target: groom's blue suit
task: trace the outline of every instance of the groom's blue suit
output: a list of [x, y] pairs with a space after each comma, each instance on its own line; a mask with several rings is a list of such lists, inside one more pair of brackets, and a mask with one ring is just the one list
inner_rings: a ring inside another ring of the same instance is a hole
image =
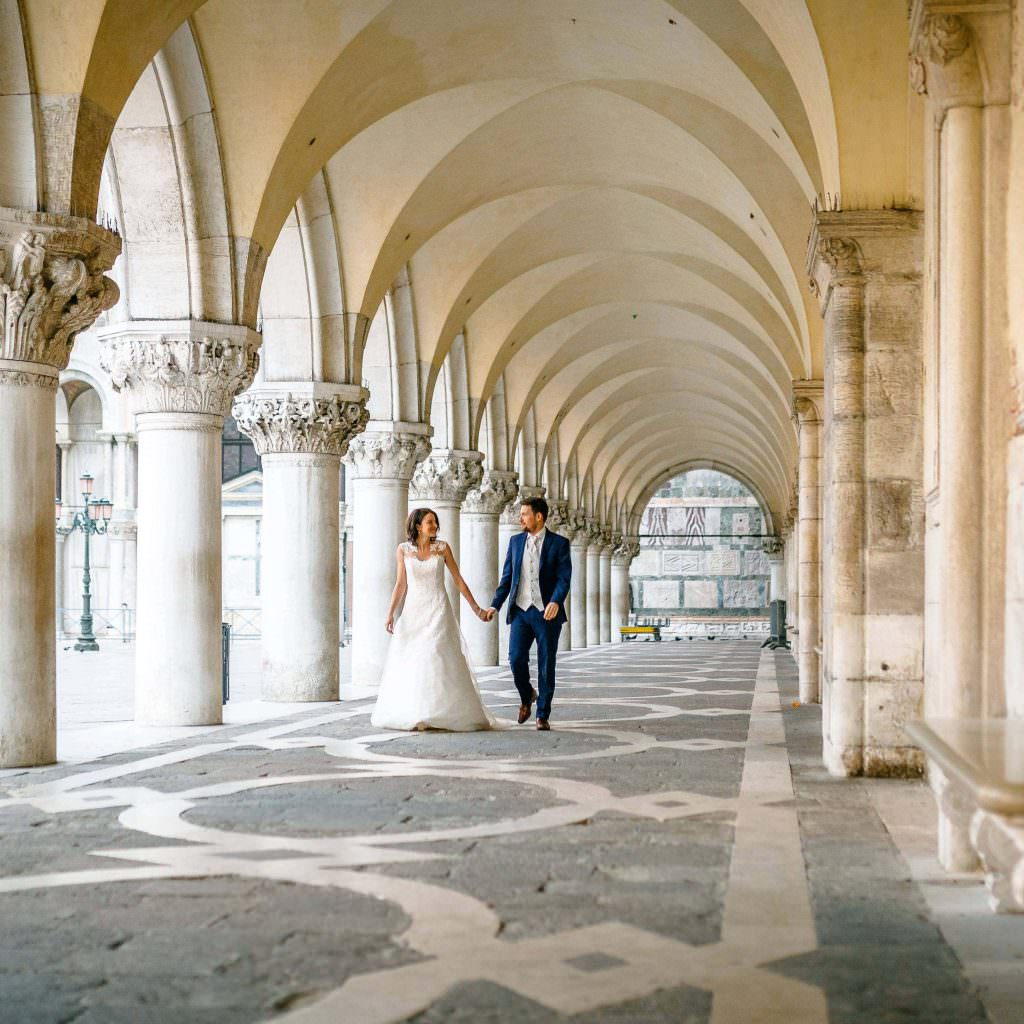
[[506, 619], [510, 623], [509, 660], [515, 684], [523, 704], [532, 704], [529, 664], [530, 649], [535, 639], [538, 646], [538, 682], [537, 719], [548, 719], [555, 685], [555, 663], [561, 626], [567, 619], [564, 607], [571, 585], [571, 557], [569, 540], [546, 530], [540, 554], [539, 581], [542, 601], [545, 606], [552, 602], [558, 605], [558, 614], [550, 621], [545, 620], [541, 611], [533, 607], [523, 610], [516, 602], [528, 534], [524, 531], [510, 540], [502, 575], [491, 606], [498, 610], [511, 595]]

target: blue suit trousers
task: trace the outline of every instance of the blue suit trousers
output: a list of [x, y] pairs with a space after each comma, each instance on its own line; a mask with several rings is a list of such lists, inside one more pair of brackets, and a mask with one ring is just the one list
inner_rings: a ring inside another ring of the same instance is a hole
[[523, 704], [529, 703], [532, 693], [530, 678], [530, 649], [536, 640], [538, 659], [538, 696], [536, 714], [538, 718], [547, 719], [550, 714], [552, 699], [555, 687], [555, 666], [561, 622], [544, 620], [542, 612], [531, 606], [527, 611], [516, 609], [510, 627], [509, 660], [515, 684]]

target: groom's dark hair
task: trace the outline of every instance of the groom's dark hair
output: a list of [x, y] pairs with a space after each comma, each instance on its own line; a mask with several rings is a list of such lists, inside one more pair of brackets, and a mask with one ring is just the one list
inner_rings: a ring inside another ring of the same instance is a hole
[[549, 510], [548, 502], [542, 497], [530, 497], [522, 500], [521, 506], [529, 506], [532, 510], [534, 514], [542, 515], [545, 520], [548, 518]]

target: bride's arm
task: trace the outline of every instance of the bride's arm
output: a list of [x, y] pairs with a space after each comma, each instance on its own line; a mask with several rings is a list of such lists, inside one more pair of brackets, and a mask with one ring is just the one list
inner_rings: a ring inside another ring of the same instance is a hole
[[445, 542], [444, 547], [444, 560], [455, 581], [457, 588], [469, 604], [475, 615], [483, 619], [483, 613], [462, 576], [452, 554], [450, 546]]
[[405, 560], [401, 546], [396, 551], [397, 572], [395, 584], [390, 601], [385, 628], [391, 634], [394, 630], [394, 616], [407, 591], [407, 582]]

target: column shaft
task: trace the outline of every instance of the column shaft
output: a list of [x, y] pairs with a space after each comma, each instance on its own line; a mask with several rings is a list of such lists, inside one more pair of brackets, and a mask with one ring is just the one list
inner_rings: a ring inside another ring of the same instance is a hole
[[602, 548], [599, 560], [599, 584], [600, 596], [599, 623], [600, 643], [605, 644], [611, 643], [612, 599], [612, 584], [611, 580], [612, 552], [610, 545]]
[[[462, 550], [460, 569], [467, 584], [481, 606], [485, 608], [489, 605], [498, 583], [498, 513], [463, 512], [461, 516]], [[472, 663], [477, 666], [493, 666], [498, 664], [498, 621], [487, 623], [467, 614], [460, 625], [470, 651]], [[504, 617], [508, 608], [503, 608], [497, 615]]]
[[600, 634], [600, 607], [601, 601], [600, 556], [600, 540], [595, 540], [590, 543], [587, 549], [586, 592], [586, 635], [585, 646], [590, 647], [599, 646], [601, 641]]
[[587, 642], [587, 573], [588, 564], [586, 539], [585, 534], [572, 542], [571, 547], [572, 576], [570, 594], [572, 613], [569, 620], [571, 650], [585, 649]]
[[821, 672], [819, 651], [821, 646], [821, 584], [820, 539], [821, 522], [820, 451], [821, 423], [815, 408], [807, 408], [800, 416], [799, 439], [799, 554], [798, 577], [800, 616], [798, 656], [799, 694], [803, 703], [817, 702], [821, 700], [820, 682]]
[[221, 723], [221, 557], [220, 546], [221, 416], [195, 413], [149, 413], [138, 416], [139, 459], [137, 652], [135, 686], [135, 719], [141, 723], [160, 725], [208, 725]]

